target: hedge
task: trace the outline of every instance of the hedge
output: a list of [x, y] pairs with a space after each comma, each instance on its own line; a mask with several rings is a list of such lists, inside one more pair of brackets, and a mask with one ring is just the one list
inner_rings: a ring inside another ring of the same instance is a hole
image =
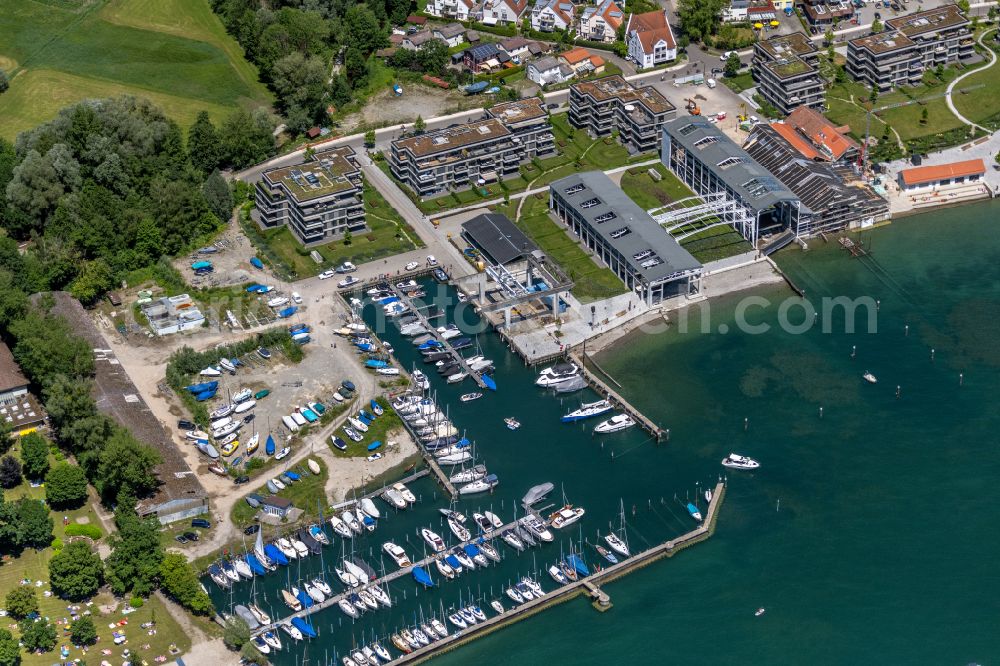
[[102, 538], [103, 534], [101, 529], [95, 525], [91, 524], [83, 524], [73, 523], [65, 527], [65, 535], [69, 537], [84, 536], [96, 541]]

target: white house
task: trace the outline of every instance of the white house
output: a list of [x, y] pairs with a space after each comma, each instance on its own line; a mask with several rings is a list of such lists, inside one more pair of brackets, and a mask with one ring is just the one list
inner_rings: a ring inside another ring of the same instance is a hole
[[550, 56], [532, 62], [528, 64], [526, 72], [527, 78], [539, 85], [556, 84], [562, 83], [574, 77], [574, 71], [571, 67], [564, 63], [560, 63], [556, 58]]
[[458, 46], [466, 41], [466, 31], [465, 27], [457, 23], [451, 23], [444, 26], [436, 27], [432, 30], [432, 36], [443, 41], [451, 48]]
[[615, 41], [618, 30], [624, 20], [624, 13], [613, 0], [604, 0], [597, 5], [587, 7], [580, 13], [578, 36], [587, 40], [611, 43]]
[[426, 11], [432, 15], [460, 20], [470, 20], [470, 15], [475, 5], [474, 0], [434, 0], [426, 5]]
[[536, 0], [531, 13], [531, 28], [537, 31], [550, 32], [561, 31], [572, 25], [575, 8], [572, 2], [565, 0]]
[[667, 18], [666, 11], [659, 10], [640, 14], [633, 14], [629, 19], [626, 29], [626, 38], [629, 56], [636, 64], [638, 69], [652, 67], [675, 60], [677, 56], [676, 42]]
[[485, 25], [493, 25], [497, 24], [504, 25], [517, 23], [526, 10], [528, 0], [486, 0], [483, 6], [481, 20]]

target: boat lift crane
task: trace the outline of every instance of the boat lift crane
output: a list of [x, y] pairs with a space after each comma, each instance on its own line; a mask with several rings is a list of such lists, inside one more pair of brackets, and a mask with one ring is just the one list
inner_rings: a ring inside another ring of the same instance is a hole
[[864, 147], [862, 153], [862, 175], [867, 174], [870, 164], [869, 158], [871, 115], [886, 110], [909, 106], [915, 104], [921, 104], [936, 99], [947, 97], [952, 94], [964, 94], [973, 90], [984, 87], [985, 84], [977, 84], [950, 92], [939, 93], [892, 104], [885, 105], [875, 108], [869, 103], [866, 115], [866, 126]]

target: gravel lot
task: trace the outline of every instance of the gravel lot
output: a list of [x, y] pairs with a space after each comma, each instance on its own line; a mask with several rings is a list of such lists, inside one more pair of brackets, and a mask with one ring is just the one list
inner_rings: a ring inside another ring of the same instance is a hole
[[484, 100], [476, 96], [467, 96], [456, 90], [441, 90], [420, 85], [412, 85], [405, 88], [402, 96], [396, 96], [388, 89], [372, 97], [361, 111], [345, 116], [338, 131], [343, 134], [348, 134], [358, 131], [361, 126], [383, 126], [401, 123], [412, 123], [418, 115], [425, 119], [449, 114], [481, 106]]

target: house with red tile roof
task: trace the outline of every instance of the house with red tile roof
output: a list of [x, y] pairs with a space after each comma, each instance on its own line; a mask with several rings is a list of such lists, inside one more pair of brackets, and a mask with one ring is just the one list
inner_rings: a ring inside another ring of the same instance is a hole
[[536, 0], [531, 12], [531, 27], [535, 30], [545, 32], [558, 32], [570, 27], [573, 23], [576, 8], [574, 4], [568, 0]]
[[630, 15], [626, 29], [626, 40], [629, 57], [635, 62], [638, 69], [652, 67], [675, 60], [677, 56], [677, 50], [676, 41], [667, 17], [667, 12], [662, 10]]
[[576, 75], [582, 77], [591, 74], [598, 74], [603, 73], [605, 62], [600, 56], [592, 54], [587, 50], [581, 47], [576, 47], [559, 55], [559, 60], [572, 68]]
[[578, 36], [583, 39], [594, 41], [610, 43], [615, 41], [618, 29], [624, 21], [624, 14], [614, 0], [604, 0], [597, 5], [584, 8], [580, 15], [578, 30]]
[[811, 159], [837, 162], [856, 162], [860, 151], [860, 145], [848, 135], [851, 127], [834, 125], [824, 116], [813, 108], [802, 106], [794, 109], [783, 122], [803, 141], [808, 142], [816, 154], [816, 158], [805, 155]]
[[986, 168], [982, 159], [975, 159], [934, 166], [923, 166], [900, 170], [898, 177], [900, 187], [906, 192], [931, 189], [935, 189], [942, 186], [953, 185], [973, 184], [981, 182], [985, 176]]

